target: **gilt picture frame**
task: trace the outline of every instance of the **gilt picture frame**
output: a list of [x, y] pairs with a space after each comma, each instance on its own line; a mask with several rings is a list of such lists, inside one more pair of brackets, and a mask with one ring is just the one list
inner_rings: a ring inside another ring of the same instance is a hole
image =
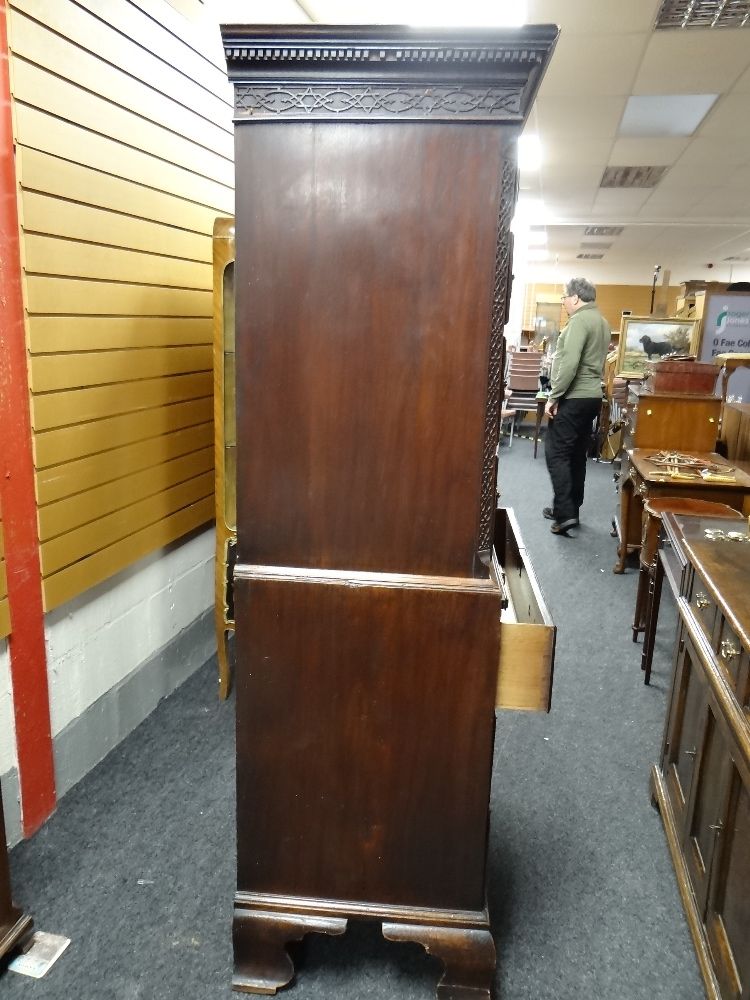
[[700, 325], [698, 319], [669, 318], [631, 315], [622, 317], [616, 373], [617, 377], [629, 379], [641, 379], [645, 377], [648, 363], [673, 355], [696, 355], [699, 347]]

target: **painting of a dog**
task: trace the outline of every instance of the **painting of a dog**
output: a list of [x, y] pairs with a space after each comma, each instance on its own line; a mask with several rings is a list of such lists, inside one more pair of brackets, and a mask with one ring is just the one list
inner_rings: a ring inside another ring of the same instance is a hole
[[630, 315], [622, 317], [616, 375], [621, 377], [639, 379], [645, 377], [647, 365], [651, 362], [672, 355], [697, 354], [700, 331], [696, 319], [643, 317]]

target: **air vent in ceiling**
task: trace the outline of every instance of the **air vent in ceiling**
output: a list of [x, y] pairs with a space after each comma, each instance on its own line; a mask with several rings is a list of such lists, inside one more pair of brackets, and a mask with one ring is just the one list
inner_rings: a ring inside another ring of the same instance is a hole
[[619, 236], [623, 231], [625, 227], [617, 226], [587, 226], [584, 231], [584, 235], [588, 237], [602, 237]]
[[735, 255], [724, 258], [724, 262], [744, 262], [742, 263], [750, 262], [750, 256], [746, 255]]
[[604, 171], [600, 184], [601, 188], [652, 188], [656, 186], [667, 170], [667, 166], [609, 166]]
[[603, 259], [604, 255], [603, 253], [590, 253], [580, 253], [576, 255], [576, 259], [581, 260], [598, 260]]
[[613, 245], [612, 243], [594, 242], [581, 242], [580, 249], [584, 251], [602, 251], [610, 249]]
[[656, 19], [655, 28], [660, 29], [707, 28], [731, 28], [750, 27], [750, 0], [663, 0]]

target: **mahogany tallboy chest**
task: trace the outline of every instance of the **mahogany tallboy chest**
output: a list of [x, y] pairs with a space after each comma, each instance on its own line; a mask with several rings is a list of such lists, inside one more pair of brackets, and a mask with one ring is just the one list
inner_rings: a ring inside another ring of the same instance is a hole
[[[235, 100], [236, 233], [237, 560], [233, 579], [236, 638], [238, 883], [234, 918], [235, 990], [272, 994], [294, 976], [285, 945], [309, 932], [342, 934], [350, 917], [381, 921], [386, 938], [419, 942], [445, 963], [438, 994], [443, 999], [489, 998], [496, 962], [485, 899], [485, 864], [498, 664], [503, 662], [500, 616], [508, 595], [498, 552], [507, 547], [521, 576], [527, 561], [522, 548], [507, 539], [508, 518], [496, 512], [496, 458], [503, 347], [511, 278], [511, 223], [516, 195], [515, 144], [557, 37], [556, 27], [458, 32], [312, 25], [303, 27], [225, 26], [221, 31]], [[552, 625], [540, 609], [537, 623], [549, 682]], [[516, 596], [525, 609], [536, 600], [532, 573]], [[507, 536], [496, 545], [495, 522]], [[539, 666], [528, 652], [529, 675]]]

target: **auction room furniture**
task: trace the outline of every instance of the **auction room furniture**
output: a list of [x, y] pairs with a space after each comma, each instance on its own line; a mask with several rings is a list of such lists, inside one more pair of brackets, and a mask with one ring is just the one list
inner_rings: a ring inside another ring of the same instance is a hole
[[721, 438], [726, 452], [727, 460], [731, 462], [736, 460], [750, 461], [750, 403], [732, 403], [726, 402], [723, 407], [721, 427]]
[[2, 803], [2, 798], [0, 795], [0, 960], [19, 946], [30, 933], [33, 926], [32, 918], [13, 905], [11, 890], [8, 855]]
[[664, 530], [681, 567], [678, 604], [680, 620], [660, 763], [652, 768], [652, 791], [661, 813], [683, 903], [708, 997], [743, 1000], [750, 995], [750, 740], [750, 542], [745, 525], [737, 531], [717, 520], [664, 514]]
[[[623, 574], [628, 553], [640, 551], [643, 534], [643, 505], [646, 500], [668, 496], [688, 497], [718, 502], [744, 513], [750, 513], [750, 463], [733, 463], [733, 482], [728, 482], [674, 478], [664, 468], [648, 460], [655, 454], [655, 448], [635, 448], [624, 453], [619, 480], [620, 500], [619, 512], [615, 519], [614, 530], [618, 538], [618, 560], [613, 571]], [[724, 459], [715, 452], [690, 451], [693, 457], [706, 464], [726, 464]]]
[[350, 918], [378, 920], [389, 939], [419, 942], [445, 963], [441, 998], [489, 998], [496, 958], [484, 894], [496, 691], [499, 703], [548, 708], [553, 631], [509, 515], [496, 513], [496, 461], [512, 251], [510, 229], [516, 194], [515, 145], [558, 33], [555, 27], [450, 32], [401, 28], [309, 26], [222, 28], [235, 106], [236, 192], [237, 561], [234, 573], [236, 639], [238, 887], [233, 921], [235, 990], [272, 994], [294, 976], [285, 945], [311, 931], [342, 935]]
[[664, 497], [645, 500], [643, 515], [643, 538], [640, 554], [640, 567], [633, 626], [633, 642], [637, 641], [640, 632], [645, 633], [640, 667], [644, 673], [644, 683], [649, 684], [664, 571], [664, 562], [660, 557], [660, 549], [662, 518], [665, 513], [680, 515], [696, 515], [705, 518], [719, 518], [745, 523], [743, 516], [727, 505], [688, 497]]
[[216, 218], [213, 232], [213, 278], [214, 412], [214, 444], [216, 541], [215, 546], [215, 622], [220, 698], [226, 698], [230, 690], [231, 678], [228, 654], [228, 633], [234, 630], [234, 612], [232, 576], [236, 553], [236, 412], [235, 389], [234, 220], [230, 218]]
[[643, 385], [630, 383], [624, 441], [625, 448], [647, 448], [676, 450], [686, 452], [702, 451], [706, 452], [714, 450], [718, 439], [721, 410], [721, 398], [717, 395], [654, 392]]

